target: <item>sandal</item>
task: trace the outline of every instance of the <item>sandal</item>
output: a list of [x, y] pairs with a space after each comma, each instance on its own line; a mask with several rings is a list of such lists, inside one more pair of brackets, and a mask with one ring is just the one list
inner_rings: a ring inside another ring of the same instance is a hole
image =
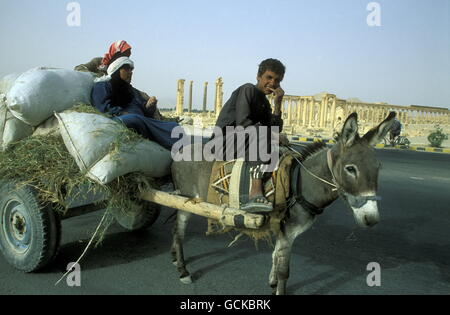
[[266, 198], [262, 195], [257, 195], [249, 200], [249, 201], [241, 206], [240, 209], [246, 211], [250, 213], [265, 213], [273, 211], [273, 207], [271, 203], [268, 202]]

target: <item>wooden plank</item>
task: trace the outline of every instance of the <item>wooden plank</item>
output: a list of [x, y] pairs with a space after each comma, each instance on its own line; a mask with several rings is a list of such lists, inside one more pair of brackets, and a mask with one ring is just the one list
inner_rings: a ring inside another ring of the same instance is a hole
[[257, 229], [261, 227], [265, 224], [266, 219], [264, 215], [250, 213], [229, 207], [223, 207], [205, 202], [196, 202], [188, 198], [182, 196], [174, 195], [161, 191], [153, 189], [148, 189], [147, 191], [140, 194], [141, 199], [172, 208], [220, 221], [227, 226], [233, 226], [243, 228]]

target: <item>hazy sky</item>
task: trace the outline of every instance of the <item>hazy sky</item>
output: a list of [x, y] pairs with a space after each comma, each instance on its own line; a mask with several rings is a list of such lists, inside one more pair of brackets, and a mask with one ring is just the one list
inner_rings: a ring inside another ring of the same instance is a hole
[[194, 108], [202, 108], [203, 82], [209, 81], [208, 108], [213, 106], [214, 80], [222, 75], [224, 83], [224, 102], [235, 89], [245, 82], [256, 82], [257, 66], [263, 59], [273, 57], [281, 60], [288, 68], [282, 86], [288, 95], [312, 95], [324, 91], [336, 94], [340, 98], [356, 97], [366, 102], [387, 102], [391, 104], [450, 107], [450, 0], [379, 0], [381, 26], [369, 26], [366, 19], [371, 12], [367, 10], [368, 0], [282, 0], [278, 1], [254, 0], [152, 0], [148, 1], [80, 0], [80, 26], [69, 26], [67, 4], [73, 1], [57, 0], [0, 0], [0, 77], [13, 72], [22, 72], [37, 65], [70, 68], [104, 54], [112, 42], [121, 39], [127, 40], [133, 48], [132, 58], [135, 62], [133, 85], [159, 98], [161, 106], [175, 104], [177, 79], [186, 79], [185, 102], [187, 106], [188, 80], [194, 80]]

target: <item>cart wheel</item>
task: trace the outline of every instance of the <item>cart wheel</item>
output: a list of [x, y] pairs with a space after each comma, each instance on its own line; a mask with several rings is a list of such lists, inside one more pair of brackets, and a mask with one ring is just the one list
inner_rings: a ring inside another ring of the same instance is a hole
[[115, 220], [124, 228], [130, 231], [134, 231], [141, 230], [148, 228], [155, 222], [158, 217], [160, 213], [160, 206], [156, 204], [144, 200], [140, 200], [135, 202], [135, 206], [131, 209], [115, 209], [113, 213]]
[[59, 248], [61, 237], [61, 225], [59, 216], [49, 207], [42, 207], [39, 202], [34, 188], [27, 186], [17, 187], [15, 182], [11, 181], [0, 181], [0, 249], [6, 259], [11, 265], [20, 270], [26, 272], [32, 272], [42, 268], [51, 262], [55, 257]]

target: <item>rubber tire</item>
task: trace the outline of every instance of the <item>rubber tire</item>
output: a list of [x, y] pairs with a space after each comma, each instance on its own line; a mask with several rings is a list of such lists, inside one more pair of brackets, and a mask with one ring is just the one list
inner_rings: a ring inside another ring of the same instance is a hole
[[156, 204], [143, 200], [135, 201], [136, 207], [133, 211], [127, 212], [119, 210], [115, 210], [113, 213], [115, 219], [118, 224], [124, 228], [130, 231], [137, 231], [146, 229], [153, 225], [159, 216], [160, 212], [160, 206]]
[[[15, 182], [2, 180], [0, 183], [0, 250], [7, 261], [14, 267], [19, 270], [27, 273], [36, 271], [45, 267], [54, 260], [59, 249], [61, 238], [61, 221], [59, 215], [53, 211], [52, 207], [42, 207], [37, 197], [36, 190], [30, 186], [24, 186], [17, 188]], [[11, 201], [15, 201], [21, 204], [31, 221], [27, 222], [27, 226], [30, 230], [30, 243], [28, 249], [23, 253], [18, 253], [6, 239], [5, 220], [4, 216], [5, 206]]]

